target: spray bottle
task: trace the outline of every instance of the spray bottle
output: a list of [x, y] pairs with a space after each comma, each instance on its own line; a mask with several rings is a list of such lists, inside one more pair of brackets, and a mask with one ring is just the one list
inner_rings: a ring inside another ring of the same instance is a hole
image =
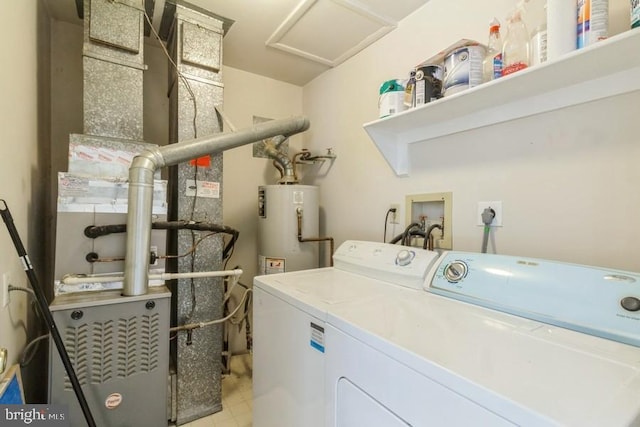
[[499, 78], [502, 74], [502, 48], [503, 44], [500, 32], [500, 23], [495, 17], [490, 26], [489, 39], [488, 39], [486, 56], [483, 62], [483, 81], [486, 82]]
[[502, 52], [502, 59], [503, 63], [502, 76], [505, 76], [528, 67], [530, 63], [529, 33], [522, 19], [522, 15], [524, 7], [524, 1], [521, 1], [518, 6], [508, 19], [507, 33], [505, 37]]

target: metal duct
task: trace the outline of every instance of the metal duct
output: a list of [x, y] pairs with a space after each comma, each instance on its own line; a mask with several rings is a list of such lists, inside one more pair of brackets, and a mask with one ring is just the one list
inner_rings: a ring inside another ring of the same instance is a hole
[[153, 191], [153, 177], [156, 170], [162, 167], [175, 165], [208, 154], [215, 155], [229, 149], [281, 135], [285, 138], [308, 129], [310, 125], [308, 119], [301, 117], [268, 121], [240, 131], [213, 135], [181, 142], [161, 147], [156, 147], [148, 149], [133, 160], [129, 172], [129, 180], [126, 253], [123, 294], [127, 296], [143, 295], [148, 292], [148, 272], [151, 230]]
[[298, 181], [293, 164], [286, 154], [279, 150], [279, 148], [287, 138], [282, 136], [278, 136], [265, 144], [265, 154], [276, 162], [281, 167], [282, 176], [278, 183], [283, 184], [296, 184]]

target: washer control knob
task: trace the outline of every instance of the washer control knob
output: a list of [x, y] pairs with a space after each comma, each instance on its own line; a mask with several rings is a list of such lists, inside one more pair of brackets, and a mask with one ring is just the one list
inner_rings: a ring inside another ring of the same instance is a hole
[[406, 250], [403, 250], [399, 251], [396, 257], [396, 264], [400, 266], [405, 266], [411, 263], [414, 257], [415, 257], [415, 253], [412, 251]]
[[456, 283], [463, 279], [467, 274], [468, 268], [465, 262], [458, 260], [456, 260], [447, 265], [444, 270], [444, 275], [447, 281], [454, 283]]
[[622, 299], [620, 302], [621, 305], [625, 310], [634, 312], [640, 310], [640, 299], [633, 297], [629, 296]]

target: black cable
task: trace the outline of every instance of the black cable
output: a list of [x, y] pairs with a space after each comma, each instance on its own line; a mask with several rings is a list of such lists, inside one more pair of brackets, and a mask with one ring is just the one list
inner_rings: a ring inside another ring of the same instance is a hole
[[245, 303], [245, 311], [247, 315], [245, 319], [245, 332], [246, 346], [248, 351], [251, 352], [252, 350], [252, 335], [250, 320], [250, 316], [248, 315], [250, 307], [250, 300], [252, 304], [253, 294], [250, 294]]
[[[196, 159], [194, 163], [194, 173], [193, 178], [195, 190], [193, 197], [193, 201], [191, 205], [190, 222], [194, 221], [196, 207], [196, 203], [198, 198], [198, 164]], [[191, 319], [195, 313], [197, 302], [195, 292], [195, 282], [193, 276], [190, 279], [191, 305], [191, 310], [187, 318]], [[195, 272], [195, 261], [197, 253], [195, 250], [191, 253], [190, 262], [190, 268], [191, 272]], [[192, 241], [192, 247], [195, 247], [196, 238], [194, 230], [192, 228], [190, 232]], [[194, 132], [197, 138], [197, 131], [195, 117], [194, 115]], [[194, 97], [194, 108], [196, 104]]]
[[[237, 233], [237, 230], [227, 226], [212, 223], [181, 220], [175, 221], [156, 221], [151, 224], [152, 229], [173, 230], [187, 229], [201, 231], [209, 231], [230, 234]], [[86, 237], [95, 238], [116, 233], [122, 233], [126, 232], [126, 224], [108, 224], [110, 225], [95, 226], [95, 225], [86, 227], [84, 232]]]
[[[236, 234], [236, 239], [233, 239], [229, 242], [227, 244], [224, 251], [223, 252], [223, 270], [227, 270], [227, 265], [231, 258], [234, 252], [235, 248], [235, 240], [237, 240], [237, 236]], [[229, 251], [226, 250], [229, 249]]]
[[0, 199], [4, 207], [0, 207], [0, 212], [26, 273], [48, 327], [72, 386], [87, 423], [89, 427], [97, 427], [81, 387], [68, 354], [66, 350], [52, 315], [49, 309], [45, 294], [40, 285], [27, 253], [20, 238], [5, 200]]
[[410, 241], [409, 239], [410, 235], [410, 231], [414, 228], [418, 227], [417, 228], [421, 229], [422, 225], [421, 223], [412, 223], [407, 227], [403, 233], [403, 237], [402, 244], [405, 246], [410, 246]]
[[388, 222], [388, 218], [390, 213], [395, 213], [397, 209], [393, 208], [389, 208], [387, 212], [385, 217], [384, 230], [383, 243], [387, 242], [386, 241], [387, 226]]
[[[228, 242], [223, 251], [223, 258], [227, 258], [239, 236], [239, 231], [233, 228], [223, 225], [205, 222], [200, 222], [181, 220], [176, 221], [159, 221], [151, 224], [152, 229], [167, 230], [178, 230], [185, 229], [201, 231], [209, 231], [223, 233], [231, 235], [232, 239]], [[92, 225], [85, 228], [84, 233], [86, 237], [95, 239], [99, 237], [117, 233], [122, 233], [126, 232], [126, 224], [109, 224], [100, 226]]]
[[406, 238], [410, 236], [417, 236], [424, 237], [426, 233], [421, 230], [422, 229], [417, 229], [413, 228], [412, 230], [411, 228], [407, 234], [407, 230], [404, 231], [393, 238], [390, 242], [391, 244], [395, 244], [402, 241], [401, 245], [402, 244], [404, 244]]

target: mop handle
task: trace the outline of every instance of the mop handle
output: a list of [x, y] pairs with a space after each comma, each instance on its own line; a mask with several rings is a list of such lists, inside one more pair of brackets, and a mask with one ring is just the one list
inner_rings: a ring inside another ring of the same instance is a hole
[[47, 301], [43, 291], [40, 286], [28, 256], [19, 235], [8, 207], [4, 199], [0, 199], [0, 212], [21, 261], [37, 300], [41, 312], [46, 322], [61, 359], [71, 383], [85, 418], [89, 427], [97, 427], [76, 375], [74, 369], [49, 309]]

